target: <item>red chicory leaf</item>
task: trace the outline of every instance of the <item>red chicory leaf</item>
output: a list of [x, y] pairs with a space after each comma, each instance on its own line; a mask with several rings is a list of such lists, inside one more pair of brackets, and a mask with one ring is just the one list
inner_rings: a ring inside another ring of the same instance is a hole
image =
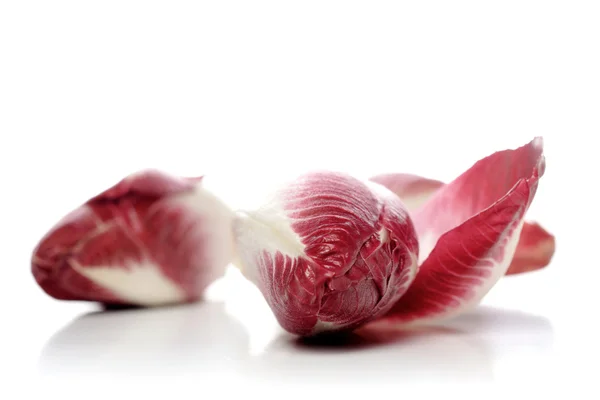
[[405, 323], [429, 321], [458, 314], [476, 305], [489, 290], [507, 271], [516, 249], [524, 222], [523, 218], [535, 195], [539, 178], [543, 175], [545, 167], [542, 138], [536, 138], [528, 144], [517, 149], [498, 152], [481, 160], [455, 180], [436, 191], [413, 215], [420, 243], [420, 266], [417, 276], [405, 294], [381, 320]]
[[232, 212], [217, 197], [202, 186], [202, 178], [178, 178], [153, 170], [146, 170], [129, 176], [90, 200], [63, 218], [40, 241], [32, 254], [32, 272], [38, 284], [50, 296], [64, 300], [96, 301], [109, 304], [147, 306], [196, 301], [207, 286], [223, 274], [232, 257], [233, 241], [231, 233]]
[[547, 266], [552, 259], [555, 252], [555, 237], [544, 229], [539, 223], [528, 223], [526, 222], [523, 227], [515, 255], [508, 270], [505, 275], [512, 275], [539, 270]]
[[[525, 221], [520, 237], [515, 254], [506, 275], [511, 275], [534, 271], [547, 267], [553, 256], [555, 249], [555, 238], [535, 221]], [[390, 173], [373, 176], [371, 180], [383, 185], [399, 196], [412, 215], [432, 196], [446, 184], [441, 181], [404, 173]]]
[[235, 225], [236, 240], [243, 274], [258, 286], [282, 327], [290, 332], [301, 335], [352, 329], [385, 313], [404, 293], [414, 278], [418, 254], [415, 230], [399, 198], [381, 185], [370, 182], [363, 182], [344, 174], [331, 172], [318, 172], [304, 175], [284, 186], [260, 208], [253, 211], [239, 212]]

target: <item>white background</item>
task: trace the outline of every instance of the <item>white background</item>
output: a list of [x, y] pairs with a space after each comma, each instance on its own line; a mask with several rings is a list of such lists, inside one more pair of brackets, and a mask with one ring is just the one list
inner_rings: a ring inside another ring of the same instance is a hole
[[[113, 395], [135, 380], [134, 394], [152, 386], [146, 397], [183, 388], [196, 398], [207, 395], [210, 386], [239, 390], [256, 384], [297, 395], [296, 384], [375, 390], [385, 384], [494, 382], [506, 387], [525, 382], [539, 389], [561, 384], [594, 384], [598, 354], [598, 283], [600, 279], [596, 140], [600, 132], [600, 9], [595, 1], [421, 1], [417, 2], [243, 1], [4, 1], [0, 2], [0, 159], [1, 169], [0, 248], [3, 254], [0, 297], [0, 391], [39, 391], [45, 398], [88, 397], [103, 391]], [[345, 171], [363, 177], [382, 172], [411, 172], [449, 181], [479, 159], [497, 150], [520, 146], [539, 134], [545, 138], [547, 169], [527, 218], [537, 220], [557, 236], [557, 252], [551, 265], [543, 271], [501, 280], [476, 312], [453, 321], [445, 331], [423, 337], [397, 338], [384, 345], [319, 348], [303, 346], [280, 332], [259, 294], [235, 274], [213, 289], [215, 302], [174, 309], [89, 316], [95, 305], [54, 301], [37, 287], [30, 273], [29, 259], [36, 242], [62, 215], [131, 172], [150, 166], [181, 175], [206, 175], [233, 207], [242, 206], [270, 182], [310, 169], [325, 168]]]

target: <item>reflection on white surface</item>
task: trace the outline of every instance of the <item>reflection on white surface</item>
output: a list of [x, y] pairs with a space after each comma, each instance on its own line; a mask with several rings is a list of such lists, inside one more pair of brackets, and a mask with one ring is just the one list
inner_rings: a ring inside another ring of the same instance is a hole
[[232, 360], [243, 358], [247, 351], [247, 336], [242, 326], [224, 312], [223, 303], [200, 303], [192, 305], [154, 309], [140, 309], [98, 312], [91, 313], [78, 318], [52, 337], [43, 349], [38, 365], [44, 374], [76, 373], [81, 374], [156, 375], [177, 374], [189, 372], [216, 372]]
[[276, 338], [262, 355], [253, 359], [252, 363], [245, 365], [246, 373], [269, 379], [299, 381], [316, 379], [331, 382], [360, 383], [373, 382], [384, 383], [424, 381], [431, 379], [450, 382], [465, 381], [492, 381], [495, 377], [495, 361], [504, 354], [508, 346], [514, 353], [520, 348], [531, 350], [532, 345], [544, 353], [552, 343], [552, 328], [547, 319], [520, 313], [481, 306], [477, 311], [441, 326], [401, 332], [364, 329], [343, 339], [321, 340], [317, 342], [297, 339], [286, 335]]
[[[216, 300], [185, 306], [145, 310], [127, 310], [90, 313], [78, 318], [51, 338], [40, 355], [39, 368], [45, 376], [65, 373], [140, 376], [192, 375], [196, 376], [223, 375], [278, 384], [299, 382], [338, 383], [393, 383], [435, 380], [440, 381], [494, 381], [498, 361], [507, 356], [535, 352], [549, 353], [553, 339], [552, 326], [546, 318], [489, 307], [480, 307], [473, 312], [438, 326], [402, 332], [367, 329], [342, 337], [308, 341], [300, 339], [281, 331], [259, 293], [245, 282], [233, 276], [217, 290]], [[220, 297], [228, 292], [226, 304]]]

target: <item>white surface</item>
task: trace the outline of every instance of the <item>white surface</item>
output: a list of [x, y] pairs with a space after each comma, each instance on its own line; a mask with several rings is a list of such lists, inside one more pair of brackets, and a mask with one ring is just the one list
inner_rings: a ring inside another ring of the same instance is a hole
[[[336, 391], [352, 385], [352, 393], [378, 391], [388, 384], [462, 382], [495, 382], [508, 389], [525, 382], [537, 391], [562, 385], [597, 392], [599, 275], [598, 246], [597, 140], [600, 129], [600, 15], [597, 1], [412, 2], [240, 2], [136, 2], [123, 0], [98, 2], [64, 1], [0, 1], [0, 172], [2, 181], [0, 244], [3, 253], [0, 312], [0, 399], [20, 398], [9, 394], [12, 389], [39, 394], [36, 398], [90, 398], [102, 394], [128, 393], [133, 398], [162, 398], [180, 389], [186, 397], [207, 398], [210, 387], [243, 392], [254, 384], [295, 397], [301, 387], [320, 386], [311, 392], [314, 397], [325, 397], [326, 383]], [[557, 235], [557, 253], [550, 267], [540, 272], [503, 279], [484, 300], [485, 306], [450, 323], [444, 331], [398, 338], [384, 344], [327, 348], [301, 345], [279, 332], [261, 298], [236, 274], [215, 293], [228, 301], [171, 309], [94, 314], [95, 305], [54, 301], [42, 293], [30, 276], [29, 257], [35, 243], [63, 214], [136, 169], [152, 167], [183, 175], [210, 174], [215, 188], [236, 207], [251, 203], [266, 184], [309, 169], [330, 168], [364, 176], [386, 172], [414, 172], [447, 181], [492, 151], [522, 145], [538, 134], [545, 137], [547, 168], [529, 215]]]

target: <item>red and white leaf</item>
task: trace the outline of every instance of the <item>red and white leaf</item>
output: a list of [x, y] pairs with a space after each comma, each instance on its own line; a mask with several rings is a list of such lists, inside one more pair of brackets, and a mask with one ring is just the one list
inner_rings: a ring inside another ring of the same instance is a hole
[[516, 252], [506, 275], [512, 275], [539, 270], [549, 265], [555, 252], [555, 237], [537, 223], [525, 223], [522, 230]]
[[292, 333], [308, 335], [326, 331], [351, 329], [386, 312], [407, 289], [416, 273], [417, 245], [414, 228], [397, 196], [381, 186], [373, 183], [365, 183], [343, 174], [322, 172], [306, 174], [282, 188], [261, 209], [239, 213], [235, 229], [238, 249], [244, 275], [257, 284], [282, 327]]
[[489, 290], [507, 271], [516, 249], [524, 222], [523, 218], [536, 193], [539, 178], [543, 175], [545, 166], [542, 138], [536, 138], [528, 144], [517, 149], [498, 152], [481, 160], [451, 183], [442, 187], [421, 207], [415, 212], [414, 219], [420, 242], [421, 265], [416, 278], [408, 290], [383, 319], [403, 323], [428, 321], [453, 316], [475, 306]]
[[384, 186], [400, 197], [410, 212], [413, 212], [423, 205], [434, 194], [446, 184], [441, 181], [426, 178], [412, 174], [398, 173], [390, 173], [388, 174], [381, 174], [370, 178], [371, 181], [376, 182]]
[[[555, 237], [542, 228], [536, 221], [525, 221], [514, 257], [506, 274], [510, 275], [519, 274], [536, 270], [546, 267], [552, 259], [555, 249]], [[424, 204], [440, 189], [446, 185], [444, 182], [411, 174], [395, 173], [383, 174], [372, 177], [371, 180], [383, 185], [399, 196], [407, 207], [410, 213], [414, 213]]]
[[201, 186], [201, 178], [184, 178], [172, 177], [158, 171], [149, 170], [128, 176], [114, 186], [94, 197], [57, 223], [42, 239], [35, 248], [32, 258], [32, 272], [37, 282], [47, 294], [58, 299], [96, 301], [104, 303], [148, 306], [193, 301], [199, 298], [203, 290], [223, 273], [230, 260], [233, 246], [231, 232], [232, 214], [226, 206]]

